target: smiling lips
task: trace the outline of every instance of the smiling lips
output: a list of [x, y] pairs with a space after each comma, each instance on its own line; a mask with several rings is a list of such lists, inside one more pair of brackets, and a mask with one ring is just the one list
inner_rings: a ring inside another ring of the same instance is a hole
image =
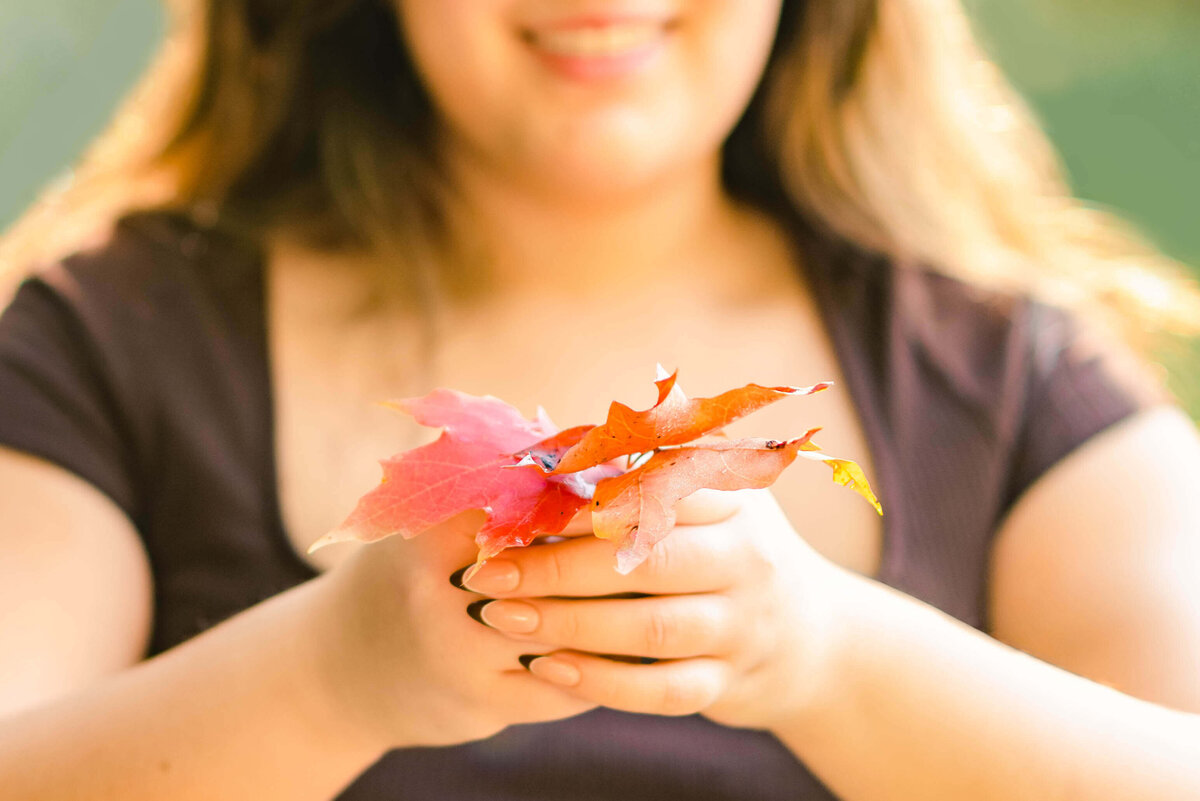
[[530, 40], [533, 45], [553, 54], [574, 57], [612, 57], [642, 48], [660, 38], [665, 32], [663, 24], [656, 21], [630, 21], [611, 24], [558, 28], [530, 32]]
[[579, 19], [523, 31], [523, 38], [542, 62], [564, 77], [581, 80], [619, 77], [632, 74], [646, 65], [661, 49], [671, 28], [669, 22], [659, 19]]

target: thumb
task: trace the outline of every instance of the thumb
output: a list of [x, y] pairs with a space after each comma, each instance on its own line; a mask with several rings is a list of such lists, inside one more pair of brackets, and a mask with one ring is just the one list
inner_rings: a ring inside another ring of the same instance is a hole
[[[710, 489], [699, 489], [677, 502], [674, 507], [676, 514], [676, 525], [705, 525], [721, 522], [729, 518], [741, 508], [745, 500], [744, 493], [737, 491], [725, 491]], [[560, 534], [560, 536], [579, 536], [593, 533], [590, 507], [584, 507]]]
[[566, 537], [593, 534], [590, 504], [584, 506], [572, 519], [559, 535]]
[[705, 525], [721, 522], [730, 517], [741, 508], [743, 501], [742, 495], [738, 492], [709, 489], [699, 489], [675, 503], [676, 525]]

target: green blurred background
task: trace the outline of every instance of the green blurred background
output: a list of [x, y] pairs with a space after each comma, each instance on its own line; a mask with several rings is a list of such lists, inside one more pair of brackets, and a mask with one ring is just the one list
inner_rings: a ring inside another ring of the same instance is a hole
[[[1120, 212], [1169, 254], [1196, 268], [1200, 267], [1200, 0], [964, 0], [983, 42], [1034, 107], [1060, 149], [1077, 194]], [[166, 25], [160, 0], [4, 0], [0, 9], [0, 230], [14, 220], [48, 181], [66, 169], [105, 122], [117, 102], [147, 63]], [[1165, 357], [1179, 391], [1200, 416], [1200, 349]]]

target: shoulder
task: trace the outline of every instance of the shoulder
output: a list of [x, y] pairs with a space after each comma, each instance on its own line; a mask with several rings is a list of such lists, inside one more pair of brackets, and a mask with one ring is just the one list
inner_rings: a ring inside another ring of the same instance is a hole
[[183, 215], [162, 211], [129, 214], [119, 219], [99, 242], [59, 260], [35, 267], [19, 286], [0, 319], [0, 358], [10, 379], [41, 374], [52, 368], [77, 380], [87, 380], [107, 402], [124, 401], [130, 408], [149, 405], [153, 376], [170, 373], [213, 348], [208, 343], [233, 337], [258, 342], [262, 325], [262, 273], [257, 252], [226, 233], [200, 226]]
[[886, 337], [893, 348], [899, 344], [920, 350], [940, 366], [954, 371], [967, 367], [970, 359], [991, 359], [1000, 351], [1020, 346], [1031, 322], [1035, 305], [1029, 295], [986, 287], [954, 276], [916, 260], [905, 260], [868, 250], [830, 234], [809, 236], [805, 246], [809, 274], [830, 318], [852, 319], [854, 325], [875, 335], [875, 340]]
[[844, 244], [831, 246], [813, 269], [815, 288], [844, 362], [859, 363], [881, 394], [890, 401], [881, 412], [900, 416], [916, 402], [962, 408], [981, 421], [995, 421], [1011, 416], [1027, 383], [1034, 337], [1044, 308], [1027, 295], [980, 286], [916, 262], [906, 262]]
[[1027, 366], [1027, 359], [1039, 315], [1039, 307], [1029, 296], [980, 286], [921, 265], [889, 264], [894, 288], [889, 298], [896, 333], [927, 369], [941, 375], [962, 393], [979, 401], [994, 401], [1000, 393], [1015, 391]]
[[57, 261], [36, 267], [20, 285], [0, 322], [0, 333], [6, 341], [55, 341], [90, 369], [103, 369], [111, 380], [137, 386], [139, 372], [198, 332], [197, 327], [256, 327], [261, 316], [262, 275], [257, 253], [242, 241], [214, 229], [206, 229], [180, 214], [159, 211], [130, 214], [118, 220], [103, 241]]
[[1135, 354], [1114, 336], [1075, 313], [1024, 293], [984, 287], [920, 264], [906, 263], [846, 246], [823, 259], [816, 282], [846, 365], [860, 374], [861, 393], [875, 404], [871, 410], [899, 450], [921, 454], [967, 448], [979, 454], [972, 469], [994, 477], [998, 513], [1003, 511], [1044, 472], [1091, 437], [1125, 418], [1168, 399], [1161, 382]]
[[1083, 416], [1119, 416], [1119, 411], [1158, 404], [1168, 398], [1161, 381], [1118, 335], [1076, 311], [1054, 304], [1023, 291], [984, 286], [920, 263], [904, 262], [850, 248], [843, 251], [842, 274], [833, 281], [842, 285], [842, 313], [853, 317], [858, 330], [874, 332], [874, 342], [862, 341], [865, 350], [875, 349], [878, 369], [891, 373], [905, 369], [921, 379], [920, 390], [952, 397], [958, 402], [1010, 418], [1009, 424], [1017, 426], [1020, 418], [1057, 404], [1098, 407], [1078, 410]]
[[58, 296], [62, 302], [81, 308], [96, 307], [120, 311], [134, 318], [150, 319], [163, 309], [158, 302], [181, 292], [213, 292], [232, 282], [243, 282], [254, 277], [254, 259], [244, 243], [217, 229], [203, 227], [184, 215], [165, 211], [149, 211], [127, 215], [116, 221], [107, 236], [94, 246], [70, 255], [59, 261], [36, 267], [27, 281]]
[[137, 476], [151, 475], [172, 457], [167, 435], [196, 427], [196, 420], [216, 420], [214, 409], [233, 408], [239, 435], [259, 425], [257, 400], [263, 393], [264, 315], [260, 271], [255, 254], [218, 233], [204, 231], [181, 217], [158, 213], [124, 217], [100, 244], [33, 270], [0, 317], [0, 443], [64, 466], [107, 492], [133, 518], [140, 506]]

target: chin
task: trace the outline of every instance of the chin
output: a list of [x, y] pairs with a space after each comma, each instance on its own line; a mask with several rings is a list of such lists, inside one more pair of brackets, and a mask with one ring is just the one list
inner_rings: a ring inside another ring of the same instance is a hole
[[609, 157], [583, 160], [563, 160], [544, 163], [537, 171], [539, 192], [550, 196], [562, 198], [562, 201], [583, 206], [604, 205], [627, 200], [653, 185], [668, 168], [660, 164], [614, 155]]
[[617, 135], [597, 136], [594, 129], [589, 136], [565, 137], [532, 151], [530, 168], [526, 174], [537, 176], [539, 184], [582, 200], [590, 197], [596, 200], [619, 199], [652, 185], [665, 176], [675, 173], [698, 160], [687, 157], [697, 147], [695, 142], [681, 140], [647, 130], [638, 131], [638, 136], [629, 136], [626, 130]]

